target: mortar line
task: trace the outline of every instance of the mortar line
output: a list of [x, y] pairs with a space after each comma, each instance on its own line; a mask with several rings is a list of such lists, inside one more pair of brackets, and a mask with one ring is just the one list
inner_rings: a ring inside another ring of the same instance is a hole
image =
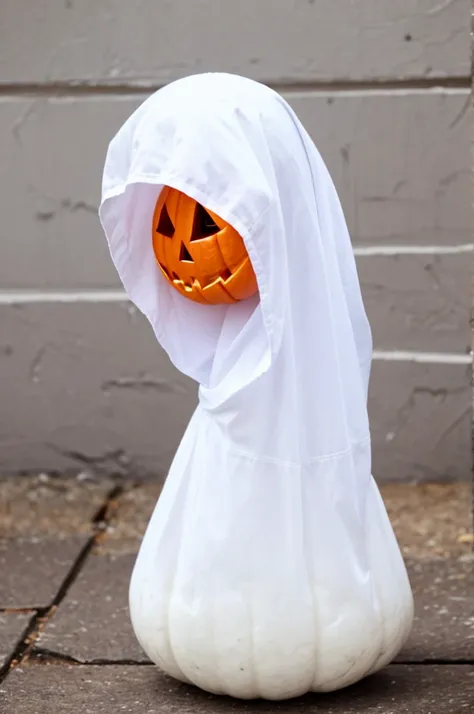
[[461, 365], [470, 365], [473, 361], [473, 357], [471, 353], [444, 353], [413, 351], [383, 350], [373, 350], [373, 361], [394, 362], [409, 362], [421, 364]]
[[[0, 289], [0, 306], [11, 306], [25, 304], [43, 303], [102, 302], [129, 302], [128, 297], [123, 290], [102, 289], [94, 290], [73, 290], [69, 289], [52, 291], [48, 290], [36, 290]], [[356, 258], [392, 257], [407, 255], [411, 256], [448, 255], [470, 254], [474, 252], [474, 243], [453, 245], [363, 245], [355, 246], [353, 251]]]
[[[128, 304], [132, 310], [136, 309], [129, 300], [128, 296], [122, 291], [104, 290], [100, 291], [89, 291], [39, 292], [0, 292], [0, 306], [17, 307], [24, 305], [57, 304], [108, 304], [119, 303]], [[374, 349], [373, 356], [373, 361], [396, 362], [409, 362], [427, 364], [467, 365], [472, 363], [472, 353], [440, 353], [427, 351]]]
[[[280, 93], [291, 94], [306, 92], [319, 93], [335, 93], [354, 92], [367, 93], [385, 91], [393, 92], [418, 91], [428, 91], [433, 89], [460, 90], [470, 90], [471, 80], [469, 74], [449, 77], [428, 77], [387, 78], [353, 79], [347, 78], [333, 79], [299, 80], [291, 78], [283, 78], [275, 81], [263, 78], [258, 81]], [[64, 97], [141, 95], [158, 91], [178, 77], [161, 82], [145, 79], [105, 81], [101, 79], [95, 80], [61, 80], [42, 82], [0, 82], [0, 96], [13, 97], [44, 96], [60, 96]]]
[[119, 302], [128, 303], [130, 301], [127, 295], [124, 291], [118, 290], [102, 289], [104, 290], [75, 290], [53, 291], [6, 291], [0, 292], [0, 307], [42, 304], [99, 303], [112, 303]]
[[353, 250], [355, 257], [393, 256], [410, 255], [410, 256], [419, 255], [456, 255], [470, 253], [474, 252], [474, 243], [465, 243], [467, 244], [449, 245], [395, 245], [355, 246]]

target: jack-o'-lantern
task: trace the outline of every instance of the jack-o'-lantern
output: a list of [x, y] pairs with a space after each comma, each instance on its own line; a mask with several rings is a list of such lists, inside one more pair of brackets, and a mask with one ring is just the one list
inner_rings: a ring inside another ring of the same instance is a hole
[[163, 274], [170, 284], [185, 296], [197, 302], [209, 304], [232, 303], [248, 298], [257, 292], [257, 283], [254, 271], [241, 236], [234, 228], [221, 218], [182, 192], [169, 187], [164, 187], [157, 201], [154, 213], [152, 232], [153, 247], [156, 259]]

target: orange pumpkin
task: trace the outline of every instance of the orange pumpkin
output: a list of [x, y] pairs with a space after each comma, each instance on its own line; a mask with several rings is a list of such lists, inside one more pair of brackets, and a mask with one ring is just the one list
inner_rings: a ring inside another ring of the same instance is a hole
[[209, 304], [233, 303], [249, 297], [257, 292], [257, 281], [242, 238], [238, 232], [225, 221], [182, 192], [169, 187], [164, 187], [157, 201], [154, 213], [152, 232], [153, 247], [156, 259], [163, 274], [170, 284], [185, 296], [197, 302]]

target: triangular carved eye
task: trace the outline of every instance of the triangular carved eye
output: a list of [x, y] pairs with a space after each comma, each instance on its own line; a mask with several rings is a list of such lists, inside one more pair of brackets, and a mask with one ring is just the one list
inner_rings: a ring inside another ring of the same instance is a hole
[[221, 230], [204, 207], [199, 204], [197, 204], [195, 212], [191, 241], [199, 240], [215, 234]]
[[175, 229], [170, 217], [167, 209], [166, 204], [164, 204], [161, 212], [158, 224], [157, 231], [159, 233], [170, 238], [174, 236]]
[[194, 263], [193, 259], [184, 243], [181, 243], [180, 253], [179, 260], [182, 262], [189, 262]]

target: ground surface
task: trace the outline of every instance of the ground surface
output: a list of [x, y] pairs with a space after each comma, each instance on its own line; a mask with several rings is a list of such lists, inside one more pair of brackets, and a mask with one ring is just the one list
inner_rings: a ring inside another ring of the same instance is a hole
[[400, 714], [470, 713], [474, 711], [474, 569], [470, 487], [466, 484], [416, 486], [399, 484], [382, 486], [382, 492], [407, 563], [416, 601], [416, 619], [412, 636], [395, 663], [381, 673], [345, 691], [328, 696], [314, 696], [279, 704], [260, 702], [243, 703], [209, 695], [167, 679], [150, 664], [135, 639], [129, 623], [127, 605], [128, 582], [139, 543], [161, 488], [155, 484], [123, 484], [82, 475], [78, 478], [29, 477], [0, 480], [0, 714], [107, 714], [112, 713], [153, 714], [163, 712], [310, 712]]

